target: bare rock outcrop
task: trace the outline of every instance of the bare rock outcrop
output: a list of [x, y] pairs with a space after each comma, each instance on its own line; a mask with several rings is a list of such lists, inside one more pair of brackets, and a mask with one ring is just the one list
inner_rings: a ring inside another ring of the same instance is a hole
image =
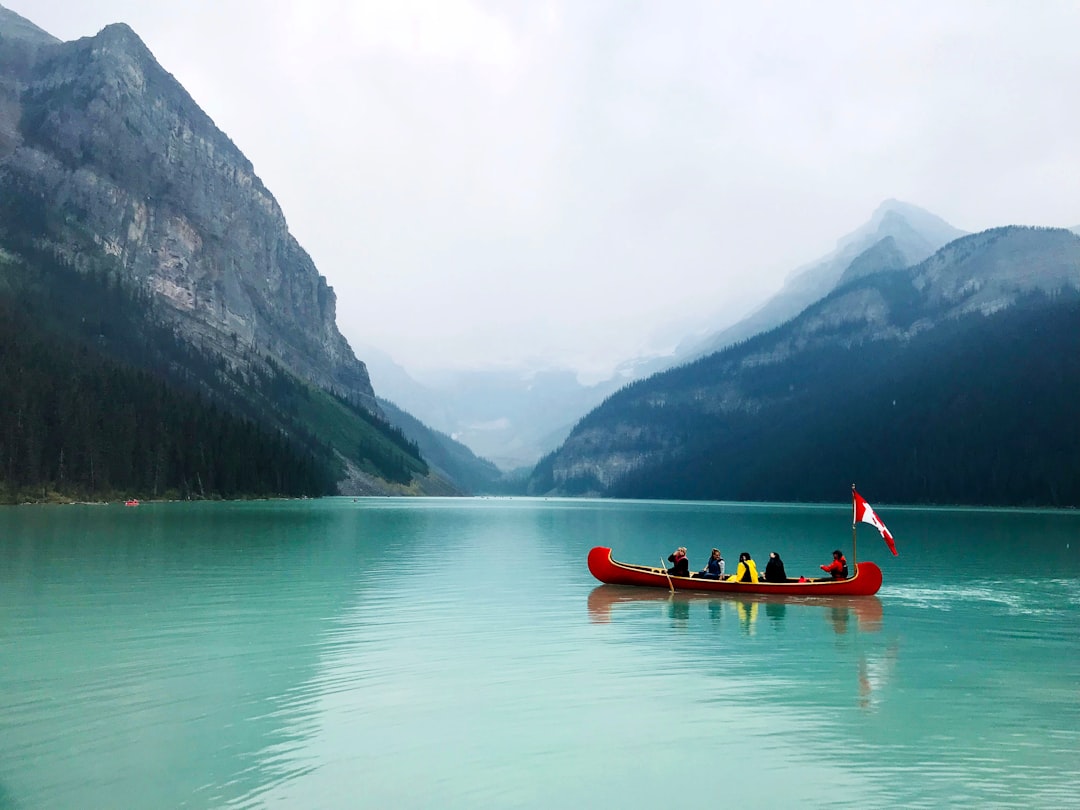
[[16, 15], [0, 7], [0, 194], [16, 201], [35, 242], [78, 269], [100, 269], [102, 261], [152, 295], [156, 311], [192, 343], [240, 365], [272, 360], [302, 378], [378, 411], [367, 371], [336, 326], [336, 295], [289, 231], [281, 207], [254, 172], [252, 164], [157, 61], [136, 34], [124, 24], [109, 25], [95, 36], [61, 43]]

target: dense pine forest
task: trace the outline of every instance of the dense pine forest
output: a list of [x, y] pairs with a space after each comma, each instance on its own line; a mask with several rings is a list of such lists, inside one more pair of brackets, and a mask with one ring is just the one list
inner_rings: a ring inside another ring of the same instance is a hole
[[[832, 502], [854, 480], [880, 500], [898, 503], [1045, 506], [1080, 505], [1080, 426], [1075, 403], [1080, 391], [1080, 300], [1074, 291], [1049, 296], [1034, 294], [1012, 307], [989, 315], [975, 314], [945, 322], [906, 341], [875, 340], [844, 346], [832, 343], [788, 361], [745, 369], [739, 383], [763, 407], [721, 414], [705, 411], [692, 401], [668, 397], [657, 407], [650, 390], [691, 390], [716, 378], [733, 359], [749, 355], [768, 335], [673, 371], [662, 380], [644, 380], [629, 386], [579, 423], [581, 429], [601, 419], [610, 424], [647, 424], [664, 435], [693, 437], [693, 444], [674, 445], [669, 453], [626, 473], [607, 488], [587, 473], [566, 482], [569, 494], [600, 491], [611, 497]], [[541, 485], [552, 485], [553, 454], [540, 462], [536, 472]]]
[[150, 375], [101, 358], [85, 346], [48, 339], [9, 304], [0, 301], [0, 401], [4, 402], [5, 418], [0, 424], [0, 499], [8, 501], [54, 495], [73, 497], [230, 497], [272, 495], [322, 495], [335, 491], [331, 467], [312, 452], [302, 453], [281, 434], [269, 432], [247, 419], [239, 418], [196, 395], [178, 392]]
[[[702, 447], [627, 475], [609, 492], [612, 496], [832, 501], [850, 478], [883, 500], [902, 503], [1070, 506], [1080, 504], [1080, 477], [1076, 473], [1080, 434], [1075, 404], [1080, 388], [1080, 301], [1070, 292], [1051, 302], [1041, 296], [991, 316], [975, 315], [944, 324], [915, 338], [908, 347], [892, 341], [876, 341], [839, 350], [835, 347], [777, 367], [764, 367], [752, 382], [762, 390], [801, 392], [762, 412], [717, 419], [677, 408], [663, 409], [662, 418], [705, 440]], [[684, 373], [709, 373], [707, 362]]]
[[178, 339], [171, 327], [155, 317], [153, 297], [121, 280], [121, 275], [100, 264], [78, 270], [62, 259], [36, 249], [32, 242], [10, 238], [4, 242], [18, 245], [18, 254], [0, 248], [0, 398], [5, 414], [0, 426], [0, 501], [126, 497], [226, 498], [270, 496], [316, 496], [334, 493], [343, 473], [342, 446], [360, 471], [403, 485], [428, 471], [416, 445], [382, 419], [357, 404], [302, 383], [265, 357], [239, 369]]

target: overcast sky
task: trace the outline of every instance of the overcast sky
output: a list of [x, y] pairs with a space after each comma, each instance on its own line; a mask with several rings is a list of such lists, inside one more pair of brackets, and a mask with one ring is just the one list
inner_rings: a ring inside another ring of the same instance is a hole
[[888, 197], [921, 205], [966, 231], [1013, 224], [1080, 225], [1080, 4], [1073, 2], [706, 2], [402, 0], [0, 0], [62, 40], [92, 35], [110, 22], [126, 21], [246, 155], [281, 204], [293, 233], [337, 292], [339, 328], [354, 345], [374, 344], [414, 372], [430, 367], [548, 362], [594, 373], [641, 353], [663, 348], [708, 317], [720, 328], [767, 297], [793, 268], [826, 253]]

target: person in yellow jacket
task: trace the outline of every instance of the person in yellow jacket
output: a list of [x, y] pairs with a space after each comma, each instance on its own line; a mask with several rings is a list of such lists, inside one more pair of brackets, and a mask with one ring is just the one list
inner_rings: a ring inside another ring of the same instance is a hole
[[739, 557], [739, 562], [736, 572], [726, 580], [730, 582], [748, 582], [757, 583], [759, 580], [755, 562], [751, 558], [750, 554], [746, 552], [742, 552]]

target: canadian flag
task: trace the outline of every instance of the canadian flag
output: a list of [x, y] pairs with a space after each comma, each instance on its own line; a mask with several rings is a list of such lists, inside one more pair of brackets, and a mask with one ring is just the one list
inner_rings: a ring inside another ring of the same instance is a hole
[[877, 528], [894, 556], [898, 555], [892, 535], [867, 502], [853, 488], [854, 522], [865, 522]]

